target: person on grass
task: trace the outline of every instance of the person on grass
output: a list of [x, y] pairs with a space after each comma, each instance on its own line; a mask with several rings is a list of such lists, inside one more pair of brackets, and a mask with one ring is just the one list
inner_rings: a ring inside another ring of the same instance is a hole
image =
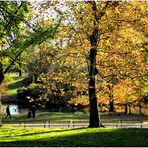
[[32, 113], [32, 117], [35, 118], [36, 106], [34, 104], [31, 108]]
[[6, 117], [5, 118], [9, 117], [10, 119], [11, 117], [10, 109], [9, 104], [6, 109]]

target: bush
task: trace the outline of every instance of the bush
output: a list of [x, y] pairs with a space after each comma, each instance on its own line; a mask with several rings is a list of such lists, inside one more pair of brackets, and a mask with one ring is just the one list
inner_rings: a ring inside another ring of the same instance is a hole
[[34, 78], [32, 77], [34, 76], [30, 75], [29, 76], [23, 79], [23, 84], [27, 86], [28, 86], [32, 83]]
[[44, 90], [43, 85], [39, 84], [32, 83], [29, 87], [26, 88], [24, 87], [17, 90], [17, 96], [19, 100], [19, 104], [22, 108], [26, 108], [30, 107], [30, 106], [32, 103], [35, 104], [33, 103], [37, 104], [37, 102], [40, 97], [40, 94], [41, 96]]

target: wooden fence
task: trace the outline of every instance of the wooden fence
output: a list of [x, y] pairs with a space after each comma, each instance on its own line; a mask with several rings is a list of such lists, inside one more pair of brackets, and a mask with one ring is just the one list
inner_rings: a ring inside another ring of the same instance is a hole
[[[63, 127], [68, 127], [72, 128], [77, 127], [88, 127], [89, 125], [88, 121], [86, 120], [71, 120], [67, 121], [63, 120], [64, 121], [54, 121], [38, 122], [33, 122], [23, 121], [19, 121], [3, 122], [3, 125], [9, 125], [21, 127], [41, 127], [48, 128], [46, 127], [50, 128]], [[148, 121], [143, 121], [139, 120], [135, 121], [115, 120], [117, 121], [103, 122], [103, 124], [105, 127], [122, 128], [148, 128]]]

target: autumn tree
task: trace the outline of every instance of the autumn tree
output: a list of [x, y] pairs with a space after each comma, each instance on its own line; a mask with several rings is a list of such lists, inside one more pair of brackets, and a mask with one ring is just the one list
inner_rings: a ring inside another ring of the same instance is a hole
[[[136, 46], [136, 50], [139, 50], [142, 43], [144, 33], [143, 31], [147, 29], [146, 16], [147, 12], [143, 9], [147, 4], [140, 3], [140, 9], [136, 9], [139, 3], [115, 2], [98, 2], [92, 1], [90, 2], [68, 2], [66, 3], [70, 8], [69, 14], [73, 15], [75, 17], [70, 17], [69, 24], [68, 26], [70, 27], [69, 31], [71, 34], [71, 41], [70, 46], [74, 45], [75, 48], [79, 47], [79, 51], [84, 54], [88, 65], [88, 72], [89, 90], [90, 112], [90, 127], [94, 127], [101, 126], [101, 124], [98, 120], [97, 102], [96, 91], [96, 75], [100, 75], [101, 79], [107, 81], [109, 90], [110, 88], [110, 110], [112, 111], [114, 110], [113, 95], [113, 86], [125, 79], [131, 75], [136, 75], [136, 70], [133, 71], [132, 64], [132, 59], [130, 67], [127, 63], [125, 56], [128, 60], [128, 54], [131, 58], [134, 53]], [[126, 32], [131, 32], [132, 37]], [[133, 39], [137, 36], [136, 40]], [[141, 26], [137, 25], [141, 23]], [[124, 10], [125, 14], [122, 13]], [[129, 15], [129, 11], [131, 12]]]
[[[114, 12], [109, 12], [107, 13], [108, 21], [104, 16], [104, 20], [101, 21], [106, 22], [104, 26], [104, 22], [102, 25], [104, 30], [109, 30], [104, 34], [102, 35], [102, 39], [105, 38], [99, 46], [100, 51], [97, 56], [98, 56], [98, 66], [100, 69], [101, 77], [108, 82], [108, 86], [112, 88], [109, 94], [114, 90], [114, 86], [128, 78], [131, 79], [136, 82], [138, 79], [140, 83], [141, 82], [145, 81], [146, 67], [145, 55], [141, 52], [142, 48], [142, 46], [146, 41], [147, 39], [145, 35], [147, 31], [147, 12], [145, 9], [147, 5], [144, 3], [137, 2], [133, 2], [131, 3], [126, 3], [128, 4], [121, 3], [117, 6]], [[114, 102], [110, 103], [110, 111], [113, 111], [113, 106]], [[110, 100], [114, 101], [113, 96], [114, 95], [110, 95]], [[125, 12], [125, 14], [121, 13], [120, 14], [121, 10]], [[140, 9], [136, 7], [140, 5]], [[131, 12], [130, 14], [127, 12]]]

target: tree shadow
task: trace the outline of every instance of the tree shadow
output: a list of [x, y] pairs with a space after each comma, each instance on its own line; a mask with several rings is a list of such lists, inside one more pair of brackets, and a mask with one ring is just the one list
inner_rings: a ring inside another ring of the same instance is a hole
[[144, 115], [143, 113], [143, 115], [135, 114], [126, 114], [123, 112], [114, 112], [112, 113], [102, 113], [101, 115], [101, 119], [105, 121], [106, 120], [111, 120], [109, 121], [113, 120], [120, 121], [118, 120], [132, 121], [143, 121], [148, 119], [148, 115]]
[[[147, 136], [146, 136], [148, 133], [148, 129], [116, 129], [108, 130], [110, 129], [104, 130], [105, 129], [98, 130], [95, 128], [79, 128], [83, 131], [80, 132], [76, 131], [80, 129], [75, 128], [77, 129], [67, 129], [62, 131], [63, 133], [62, 135], [52, 136], [49, 135], [53, 132], [60, 132], [59, 130], [55, 131], [44, 132], [38, 133], [36, 134], [41, 134], [48, 133], [50, 134], [45, 137], [42, 138], [42, 137], [34, 139], [27, 140], [23, 139], [23, 136], [29, 136], [27, 135], [20, 135], [22, 136], [21, 140], [15, 141], [0, 142], [0, 146], [15, 146], [22, 147], [20, 146], [27, 147], [75, 147], [123, 147], [129, 147], [127, 146], [134, 147], [139, 147], [148, 146]], [[63, 132], [67, 132], [67, 131], [71, 132], [68, 134]]]
[[21, 80], [19, 81], [18, 81], [14, 83], [8, 85], [8, 89], [16, 89], [23, 86], [23, 81]]
[[[20, 136], [23, 137], [24, 136], [28, 136], [32, 135], [33, 137], [33, 135], [44, 134], [50, 133], [61, 132], [71, 131], [83, 129], [87, 129], [84, 127], [80, 128], [71, 128], [73, 129], [69, 128], [65, 129], [66, 128], [62, 129], [59, 129], [51, 131], [45, 131], [41, 132], [43, 131], [39, 132], [34, 132], [36, 133], [32, 132], [23, 134], [19, 134], [14, 137]], [[9, 132], [12, 131], [16, 130], [14, 129], [9, 129]], [[7, 136], [3, 136], [3, 139], [9, 137]], [[30, 130], [31, 132], [31, 127]], [[6, 131], [8, 131], [7, 129]], [[0, 139], [1, 141], [1, 137]], [[27, 130], [28, 130], [28, 129], [27, 128]]]

